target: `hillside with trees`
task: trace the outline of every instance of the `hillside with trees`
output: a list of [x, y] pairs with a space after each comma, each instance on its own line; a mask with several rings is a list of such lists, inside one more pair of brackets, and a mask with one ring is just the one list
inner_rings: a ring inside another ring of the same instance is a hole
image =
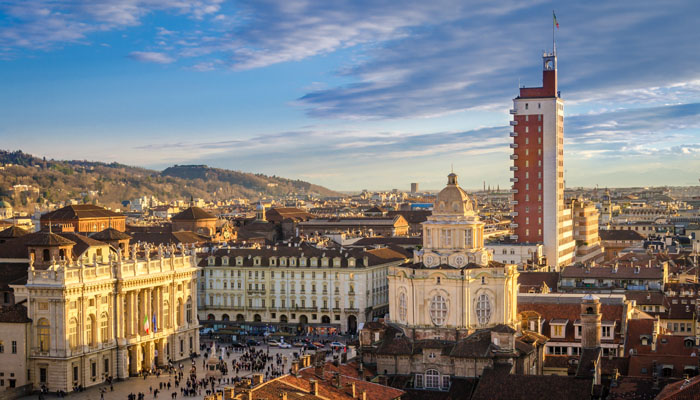
[[[113, 163], [72, 160], [49, 160], [18, 151], [12, 152], [0, 150], [0, 165], [4, 166], [0, 171], [0, 198], [7, 200], [17, 209], [32, 210], [35, 204], [56, 203], [73, 199], [79, 199], [84, 202], [93, 202], [112, 207], [121, 207], [121, 202], [144, 196], [155, 195], [159, 200], [167, 201], [179, 199], [202, 198], [208, 201], [236, 198], [256, 199], [262, 196], [278, 197], [292, 194], [321, 196], [333, 196], [338, 194], [321, 186], [298, 180], [291, 180], [280, 177], [214, 168], [203, 165], [178, 165], [159, 171]], [[15, 185], [29, 185], [35, 190], [12, 190]]]

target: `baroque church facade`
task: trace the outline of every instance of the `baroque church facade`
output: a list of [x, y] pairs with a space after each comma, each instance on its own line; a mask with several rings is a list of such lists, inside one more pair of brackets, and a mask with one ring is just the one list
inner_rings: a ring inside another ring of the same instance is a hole
[[448, 184], [436, 197], [433, 214], [423, 224], [423, 247], [414, 253], [413, 262], [390, 268], [389, 277], [391, 321], [407, 328], [407, 334], [416, 338], [437, 338], [449, 340], [456, 340], [477, 330], [503, 325], [513, 328], [517, 322], [517, 284], [518, 272], [516, 266], [494, 262], [490, 253], [484, 247], [484, 224], [480, 220], [468, 195], [457, 183], [457, 176], [453, 173], [448, 176]]
[[412, 261], [388, 268], [390, 321], [376, 335], [368, 331], [361, 336], [361, 346], [372, 353], [363, 359], [371, 358], [380, 374], [405, 376], [408, 380], [407, 387], [431, 390], [447, 390], [455, 378], [480, 377], [484, 370], [497, 364], [510, 365], [510, 372], [528, 375], [542, 373], [546, 337], [529, 330], [522, 323], [517, 313], [518, 273], [516, 265], [494, 262], [490, 253], [484, 246], [484, 223], [480, 221], [474, 204], [457, 182], [457, 176], [453, 173], [448, 176], [447, 186], [437, 195], [431, 216], [422, 225], [424, 246], [415, 252]]

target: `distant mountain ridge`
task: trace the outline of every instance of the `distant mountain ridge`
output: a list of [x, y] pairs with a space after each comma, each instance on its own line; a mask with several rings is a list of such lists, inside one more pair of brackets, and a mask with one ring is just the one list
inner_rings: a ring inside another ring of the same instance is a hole
[[[14, 207], [32, 209], [33, 203], [56, 202], [79, 198], [86, 202], [97, 200], [100, 204], [119, 208], [122, 201], [152, 195], [164, 201], [194, 197], [209, 200], [223, 200], [237, 197], [255, 199], [261, 196], [284, 196], [289, 194], [325, 196], [338, 196], [337, 192], [305, 181], [209, 167], [205, 165], [177, 165], [158, 171], [116, 163], [73, 160], [49, 160], [19, 151], [12, 152], [0, 150], [0, 163], [4, 165], [13, 164], [0, 170], [0, 197], [9, 200]], [[39, 193], [31, 191], [20, 192], [12, 189], [13, 185], [31, 185], [40, 189]]]

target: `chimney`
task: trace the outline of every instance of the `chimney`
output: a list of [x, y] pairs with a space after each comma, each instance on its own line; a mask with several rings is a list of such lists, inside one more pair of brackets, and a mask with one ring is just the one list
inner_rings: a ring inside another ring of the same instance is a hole
[[299, 362], [297, 361], [293, 361], [292, 363], [291, 370], [291, 374], [295, 376], [299, 375], [298, 374], [299, 368]]
[[281, 400], [288, 400], [288, 396], [287, 392], [282, 392], [281, 396]]
[[252, 380], [253, 386], [257, 386], [263, 383], [263, 374], [257, 373], [253, 375], [253, 382]]
[[361, 395], [362, 400], [367, 400], [367, 393], [366, 391], [362, 391], [362, 397]]
[[324, 371], [325, 361], [316, 361], [315, 363], [315, 367], [314, 371], [315, 375], [322, 379], [324, 379]]
[[310, 379], [309, 381], [311, 388], [311, 392], [314, 396], [318, 396], [319, 394], [319, 392], [318, 381], [314, 379]]
[[333, 382], [335, 387], [339, 389], [342, 388], [341, 380], [341, 376], [338, 372], [334, 372], [333, 375]]
[[356, 398], [356, 386], [355, 382], [352, 382], [351, 385], [352, 397], [353, 399]]

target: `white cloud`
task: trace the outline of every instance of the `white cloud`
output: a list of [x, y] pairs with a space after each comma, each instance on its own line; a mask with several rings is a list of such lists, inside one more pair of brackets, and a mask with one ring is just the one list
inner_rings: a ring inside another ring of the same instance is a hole
[[176, 60], [166, 54], [157, 52], [143, 52], [137, 51], [129, 53], [129, 57], [136, 60], [144, 62], [149, 62], [163, 64], [167, 64], [171, 63]]

